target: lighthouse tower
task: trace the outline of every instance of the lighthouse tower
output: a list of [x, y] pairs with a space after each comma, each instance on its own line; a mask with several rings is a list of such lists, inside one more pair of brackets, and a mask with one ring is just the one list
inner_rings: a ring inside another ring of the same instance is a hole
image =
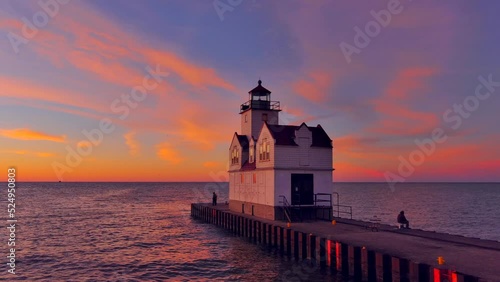
[[240, 106], [241, 130], [234, 133], [229, 150], [229, 208], [234, 211], [269, 219], [290, 219], [299, 216], [303, 219], [315, 219], [317, 214], [331, 215], [331, 201], [325, 205], [325, 199], [331, 199], [332, 187], [332, 141], [320, 125], [311, 128], [304, 123], [297, 125], [279, 125], [280, 102], [271, 100], [271, 91], [262, 86], [260, 79], [257, 86], [249, 92], [249, 99]]
[[277, 101], [271, 101], [271, 92], [262, 86], [262, 81], [258, 80], [258, 86], [249, 91], [249, 100], [240, 106], [241, 124], [241, 134], [246, 136], [249, 141], [252, 137], [256, 138], [260, 132], [264, 123], [271, 124], [278, 124], [278, 117], [280, 110], [280, 103]]

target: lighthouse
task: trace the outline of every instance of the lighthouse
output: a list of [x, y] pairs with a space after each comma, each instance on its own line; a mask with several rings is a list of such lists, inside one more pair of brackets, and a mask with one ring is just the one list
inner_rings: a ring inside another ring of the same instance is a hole
[[330, 219], [332, 210], [331, 201], [332, 190], [333, 152], [332, 141], [320, 125], [312, 127], [303, 123], [299, 125], [279, 125], [280, 101], [271, 101], [271, 91], [265, 88], [260, 79], [257, 86], [248, 92], [248, 100], [240, 105], [239, 111], [241, 122], [240, 131], [234, 133], [229, 150], [229, 207], [232, 211], [273, 220], [315, 219], [319, 218]]

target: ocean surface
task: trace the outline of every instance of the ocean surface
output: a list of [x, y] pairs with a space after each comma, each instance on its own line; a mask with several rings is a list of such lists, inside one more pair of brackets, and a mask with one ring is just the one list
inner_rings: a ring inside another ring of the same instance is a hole
[[[351, 281], [343, 277], [322, 273], [313, 265], [288, 259], [209, 224], [205, 224], [190, 217], [190, 202], [209, 202], [214, 191], [219, 195], [219, 202], [228, 201], [228, 183], [18, 183], [16, 195], [16, 275], [7, 273], [7, 228], [1, 228], [0, 235], [4, 242], [0, 247], [3, 259], [0, 280], [11, 281], [203, 281], [211, 280], [228, 281]], [[397, 215], [403, 208], [413, 228], [439, 231], [500, 241], [500, 184], [467, 184], [447, 183], [401, 184], [392, 192], [386, 184], [364, 183], [333, 183], [334, 191], [339, 193], [341, 204], [353, 206], [353, 218], [366, 220], [376, 215], [385, 223], [394, 224]], [[4, 208], [0, 218], [3, 226], [7, 226], [7, 216]], [[2, 205], [7, 208], [6, 193], [2, 193]]]
[[420, 229], [439, 232], [500, 241], [500, 183], [407, 183], [397, 184], [392, 191], [386, 183], [333, 183], [334, 191], [340, 194], [340, 203], [353, 206], [353, 219], [368, 220], [376, 215], [385, 224], [396, 225], [396, 217], [400, 211], [404, 209], [406, 218], [410, 221], [410, 227], [414, 229]]

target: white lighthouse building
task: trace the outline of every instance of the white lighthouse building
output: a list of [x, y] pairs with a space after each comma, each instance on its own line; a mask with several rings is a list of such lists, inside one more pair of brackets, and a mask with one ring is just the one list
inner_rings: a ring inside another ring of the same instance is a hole
[[273, 220], [278, 219], [291, 219], [299, 217], [303, 219], [314, 219], [318, 216], [329, 220], [331, 215], [332, 173], [332, 141], [320, 125], [312, 128], [304, 123], [300, 125], [279, 125], [280, 102], [271, 100], [271, 92], [262, 86], [260, 79], [257, 86], [249, 92], [249, 100], [241, 105], [239, 113], [241, 117], [241, 131], [234, 133], [229, 150], [229, 206], [232, 211], [239, 212]]

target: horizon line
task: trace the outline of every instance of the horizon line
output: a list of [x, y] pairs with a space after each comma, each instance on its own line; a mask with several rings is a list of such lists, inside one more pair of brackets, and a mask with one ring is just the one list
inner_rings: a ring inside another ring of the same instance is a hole
[[[16, 181], [16, 183], [230, 183], [227, 181]], [[500, 183], [500, 181], [412, 181], [410, 182], [403, 182], [397, 184], [404, 184], [425, 183]], [[375, 183], [380, 184], [388, 182], [383, 181], [335, 181], [331, 183]], [[8, 183], [3, 181], [2, 181], [2, 183]]]

